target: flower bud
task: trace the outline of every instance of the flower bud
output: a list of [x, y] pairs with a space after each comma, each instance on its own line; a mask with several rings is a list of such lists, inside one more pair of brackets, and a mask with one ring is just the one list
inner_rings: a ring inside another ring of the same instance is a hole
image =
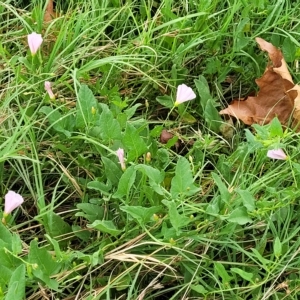
[[154, 221], [158, 221], [160, 219], [158, 215], [157, 214], [153, 214], [153, 219]]
[[174, 246], [176, 243], [176, 241], [172, 238], [171, 237], [169, 241], [172, 246]]
[[45, 81], [44, 86], [44, 87], [48, 94], [51, 100], [54, 100], [55, 99], [55, 95], [54, 94], [52, 91], [51, 87], [51, 83], [49, 81]]
[[126, 167], [124, 157], [124, 149], [120, 148], [116, 151], [117, 157], [118, 155], [119, 163], [121, 164], [121, 168], [124, 172], [126, 169]]
[[148, 164], [151, 160], [151, 154], [152, 153], [148, 152], [146, 154], [146, 162], [148, 162]]

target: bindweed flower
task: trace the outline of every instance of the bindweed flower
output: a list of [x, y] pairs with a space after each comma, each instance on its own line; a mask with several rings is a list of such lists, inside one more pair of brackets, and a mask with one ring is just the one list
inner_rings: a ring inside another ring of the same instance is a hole
[[280, 160], [285, 160], [287, 159], [287, 155], [285, 153], [282, 149], [276, 149], [271, 150], [268, 150], [267, 155], [270, 158]]
[[121, 169], [124, 171], [126, 168], [124, 157], [124, 149], [120, 148], [116, 151], [116, 155], [117, 154], [120, 164], [121, 164]]
[[177, 106], [182, 103], [188, 101], [192, 100], [196, 98], [196, 94], [194, 92], [191, 88], [184, 84], [180, 84], [177, 89], [176, 100], [174, 104], [174, 106]]
[[35, 55], [38, 50], [40, 47], [43, 41], [41, 34], [37, 34], [35, 31], [27, 36], [28, 44], [29, 47], [32, 55]]
[[55, 95], [54, 94], [52, 91], [51, 87], [51, 83], [49, 81], [45, 81], [44, 86], [44, 87], [48, 94], [51, 100], [54, 100], [55, 99]]
[[21, 205], [24, 201], [23, 197], [19, 194], [12, 191], [8, 191], [8, 192], [5, 196], [5, 202], [4, 213], [4, 217], [8, 215], [15, 209]]

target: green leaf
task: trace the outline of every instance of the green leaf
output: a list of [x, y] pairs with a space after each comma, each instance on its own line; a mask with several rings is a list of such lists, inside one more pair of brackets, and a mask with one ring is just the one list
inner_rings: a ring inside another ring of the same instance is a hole
[[161, 195], [165, 194], [160, 184], [164, 179], [164, 173], [150, 166], [142, 164], [140, 164], [136, 166], [135, 165], [135, 169], [140, 171], [144, 174], [149, 178], [149, 184], [153, 189], [156, 192]]
[[124, 129], [125, 129], [128, 119], [128, 118], [125, 113], [119, 113], [116, 117], [116, 119], [118, 122], [120, 126], [121, 130]]
[[14, 269], [18, 266], [20, 265], [20, 260], [15, 256], [10, 253], [11, 252], [6, 251], [6, 249], [10, 249], [10, 245], [9, 245], [5, 243], [1, 240], [0, 243], [0, 251], [1, 265], [2, 265], [8, 268]]
[[187, 159], [181, 156], [178, 160], [175, 170], [175, 175], [172, 179], [171, 184], [170, 194], [171, 193], [173, 199], [178, 197], [179, 195], [184, 196], [184, 195], [189, 196], [196, 194], [200, 189], [200, 188], [195, 185], [190, 165]]
[[244, 207], [246, 207], [247, 211], [250, 212], [254, 211], [256, 207], [255, 206], [255, 200], [253, 196], [249, 191], [245, 190], [237, 189], [237, 193], [241, 196], [243, 203]]
[[214, 132], [218, 132], [221, 125], [223, 121], [219, 114], [218, 110], [216, 108], [216, 103], [214, 100], [210, 99], [208, 99], [206, 103], [206, 105], [204, 109], [204, 117], [207, 124], [209, 128], [213, 130]]
[[[25, 65], [28, 70], [31, 70], [32, 68], [32, 63], [28, 61], [28, 59], [24, 57], [18, 57], [18, 61]], [[1, 12], [2, 14], [2, 11]]]
[[113, 196], [115, 198], [121, 199], [125, 196], [128, 196], [131, 188], [135, 181], [136, 175], [136, 171], [134, 166], [130, 166], [129, 168], [125, 170], [125, 171], [122, 175], [119, 181], [118, 188], [116, 192]]
[[122, 142], [125, 148], [128, 152], [127, 158], [129, 162], [138, 158], [147, 151], [147, 147], [144, 141], [140, 136], [138, 131], [134, 126], [129, 123], [127, 123], [126, 129], [123, 137]]
[[121, 177], [122, 173], [122, 171], [119, 165], [116, 164], [116, 163], [109, 159], [103, 156], [102, 159], [105, 169], [105, 173], [107, 177], [107, 178], [113, 185], [117, 185]]
[[207, 291], [203, 286], [203, 285], [198, 284], [196, 285], [191, 285], [191, 289], [199, 294], [203, 294], [204, 295], [208, 293], [208, 289]]
[[97, 110], [95, 115], [94, 113], [93, 115], [93, 110], [97, 109], [98, 105], [97, 101], [94, 96], [92, 92], [86, 85], [82, 85], [79, 90], [78, 97], [76, 105], [76, 127], [80, 129], [83, 129], [92, 125], [96, 123], [96, 122]]
[[247, 281], [251, 282], [252, 284], [253, 282], [252, 277], [253, 279], [253, 273], [250, 273], [238, 268], [231, 268], [230, 270], [235, 273], [239, 275], [244, 279]]
[[44, 106], [38, 111], [45, 114], [49, 122], [55, 131], [62, 133], [67, 137], [70, 137], [71, 135], [70, 131], [66, 130], [69, 129], [73, 130], [72, 121], [72, 117], [71, 115], [67, 116], [62, 116], [60, 112], [56, 109], [54, 110], [53, 108], [46, 106]]
[[132, 218], [136, 220], [141, 224], [145, 224], [150, 221], [153, 215], [154, 214], [162, 210], [160, 206], [154, 206], [149, 208], [140, 206], [129, 206], [125, 205], [127, 206], [121, 206], [120, 209], [125, 212], [129, 214]]
[[235, 36], [234, 40], [234, 44], [233, 46], [234, 52], [238, 52], [242, 49], [246, 47], [251, 40], [251, 38], [246, 36], [245, 37], [245, 32], [246, 32], [250, 29], [248, 29], [251, 23], [249, 18], [244, 18], [242, 19], [241, 19], [237, 27], [236, 28], [234, 36]]
[[[13, 244], [12, 243], [12, 234], [2, 223], [1, 221], [0, 224], [0, 239], [5, 243], [9, 245]], [[7, 248], [11, 250], [11, 247]]]
[[169, 228], [166, 223], [167, 222], [163, 222], [162, 224], [161, 233], [163, 236], [165, 241], [166, 239], [168, 242], [171, 238], [175, 238], [173, 237], [178, 234], [175, 229], [176, 228], [171, 227]]
[[139, 107], [143, 105], [140, 103], [138, 103], [129, 108], [125, 110], [124, 111], [125, 115], [126, 114], [128, 120], [132, 117], [133, 117], [138, 107], [139, 109]]
[[[237, 52], [238, 52], [247, 46], [251, 40], [251, 38], [244, 36], [242, 35], [244, 34], [240, 34], [236, 37], [235, 42], [234, 51]], [[238, 71], [241, 72], [243, 71]]]
[[108, 141], [116, 139], [121, 139], [121, 130], [119, 122], [114, 118], [112, 113], [109, 109], [107, 105], [103, 104], [100, 104], [101, 108], [102, 108], [102, 112], [100, 116], [99, 123], [99, 128], [101, 137], [104, 141]]
[[82, 240], [82, 241], [87, 242], [90, 240], [91, 236], [91, 232], [88, 230], [83, 230], [81, 226], [76, 225], [72, 225], [72, 229], [75, 236]]
[[92, 224], [86, 226], [89, 228], [93, 228], [98, 230], [103, 233], [107, 233], [113, 236], [115, 236], [119, 235], [122, 231], [123, 230], [118, 230], [112, 221], [108, 220], [97, 220], [92, 223]]
[[286, 37], [283, 42], [282, 47], [282, 51], [286, 62], [294, 62], [296, 54], [297, 48], [295, 44], [291, 39], [290, 37]]
[[252, 251], [256, 257], [265, 267], [269, 265], [271, 263], [273, 262], [269, 260], [264, 258], [259, 252], [257, 249], [253, 248], [251, 248]]
[[63, 259], [63, 255], [59, 245], [58, 241], [57, 241], [49, 236], [50, 235], [46, 234], [44, 235], [48, 242], [51, 243], [54, 249], [56, 258], [57, 260], [61, 260]]
[[231, 62], [230, 64], [230, 68], [231, 68], [237, 72], [241, 72], [240, 73], [244, 71], [244, 69], [241, 65], [240, 67], [236, 62]]
[[234, 210], [233, 210], [227, 219], [229, 222], [236, 223], [240, 225], [243, 225], [247, 223], [251, 223], [253, 222], [251, 218], [248, 216], [247, 211], [245, 207], [239, 207]]
[[222, 282], [225, 283], [229, 283], [233, 278], [233, 277], [229, 275], [224, 266], [219, 262], [214, 262], [214, 269], [217, 274], [222, 278]]
[[30, 246], [28, 258], [28, 262], [35, 265], [36, 266], [32, 271], [34, 276], [35, 276], [40, 279], [46, 283], [46, 285], [55, 290], [58, 290], [58, 284], [55, 280], [50, 278], [50, 276], [56, 274], [60, 271], [61, 267], [61, 265], [53, 259], [49, 252], [44, 248], [39, 248], [36, 240], [32, 240], [30, 244]]
[[215, 174], [217, 173], [212, 172], [212, 176], [219, 189], [220, 194], [221, 198], [224, 203], [228, 203], [228, 202], [230, 199], [231, 195], [228, 190], [228, 189], [224, 183], [223, 182], [219, 175]]
[[22, 264], [14, 270], [10, 279], [8, 286], [8, 291], [5, 297], [5, 300], [21, 300], [25, 299], [25, 282], [26, 284], [25, 275], [25, 266], [26, 265]]
[[[0, 277], [0, 285], [1, 287], [6, 286], [7, 286], [9, 282], [13, 272], [11, 269], [3, 265], [2, 266], [2, 262], [1, 260], [0, 268], [0, 272], [1, 276]], [[2, 259], [2, 255], [1, 255], [1, 257]], [[1, 254], [2, 254], [2, 253], [0, 253]]]
[[212, 99], [212, 95], [211, 97], [209, 86], [206, 79], [203, 75], [200, 75], [198, 79], [194, 80], [196, 87], [200, 96], [201, 101], [200, 102], [202, 109], [203, 113], [205, 110], [206, 106], [209, 99]]
[[206, 67], [203, 73], [205, 74], [212, 75], [219, 72], [222, 68], [221, 62], [219, 58], [215, 56], [216, 57], [211, 57], [206, 59]]
[[282, 244], [278, 236], [275, 238], [274, 245], [274, 254], [276, 258], [279, 258], [282, 254]]
[[165, 147], [169, 149], [173, 147], [177, 142], [179, 138], [177, 137], [179, 136], [174, 136], [170, 139], [169, 139], [165, 145]]
[[11, 245], [12, 253], [16, 255], [20, 254], [23, 250], [22, 242], [19, 235], [15, 233], [13, 233], [12, 236], [12, 243]]
[[219, 195], [215, 197], [208, 203], [206, 210], [206, 213], [210, 215], [218, 216], [220, 211], [220, 195]]
[[235, 31], [236, 33], [237, 34], [245, 32], [248, 32], [248, 29], [247, 29], [250, 24], [251, 21], [250, 20], [247, 16], [246, 18], [242, 18], [239, 22], [237, 26]]
[[156, 125], [150, 132], [150, 136], [151, 136], [156, 138], [160, 136], [162, 131], [164, 128], [164, 127], [160, 125]]
[[157, 102], [161, 104], [163, 106], [170, 109], [173, 107], [174, 107], [174, 101], [171, 96], [166, 95], [164, 96], [160, 96], [156, 97]]
[[211, 96], [209, 86], [204, 76], [200, 75], [198, 80], [194, 81], [197, 89], [200, 96], [200, 103], [203, 112], [204, 118], [209, 128], [210, 128], [214, 131], [218, 131], [220, 126], [222, 122], [222, 118], [221, 118], [217, 109], [216, 108], [217, 102], [213, 100], [213, 97]]
[[192, 124], [196, 123], [198, 121], [194, 116], [187, 112], [183, 112], [180, 116], [181, 119], [183, 123], [187, 123]]
[[80, 203], [76, 205], [78, 209], [79, 209], [83, 212], [79, 212], [74, 215], [77, 216], [81, 216], [85, 218], [91, 222], [93, 222], [100, 219], [103, 219], [104, 213], [104, 208], [101, 206], [89, 203]]
[[67, 223], [58, 215], [52, 212], [49, 212], [47, 215], [46, 219], [45, 217], [45, 224], [44, 224], [48, 234], [51, 236], [49, 237], [56, 237], [67, 234], [71, 232], [72, 232], [71, 226]]
[[89, 189], [95, 190], [107, 195], [110, 191], [112, 187], [110, 183], [105, 184], [105, 183], [95, 180], [96, 181], [92, 181], [88, 182], [87, 187]]
[[162, 200], [162, 203], [167, 206], [169, 211], [168, 215], [171, 223], [174, 229], [176, 230], [177, 234], [181, 233], [180, 232], [179, 229], [185, 226], [191, 221], [190, 218], [183, 215], [178, 212], [176, 205], [174, 201]]
[[269, 131], [270, 129], [270, 136], [271, 138], [278, 137], [283, 137], [283, 131], [282, 126], [278, 118], [276, 117], [271, 121]]

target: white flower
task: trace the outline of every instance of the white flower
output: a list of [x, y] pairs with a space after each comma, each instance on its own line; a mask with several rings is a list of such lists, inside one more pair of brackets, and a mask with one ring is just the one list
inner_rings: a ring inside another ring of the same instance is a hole
[[5, 200], [4, 215], [8, 215], [9, 214], [15, 209], [21, 205], [24, 201], [23, 197], [19, 194], [12, 191], [8, 191], [8, 192], [5, 196]]
[[35, 55], [38, 50], [40, 47], [43, 41], [41, 34], [37, 34], [35, 31], [27, 36], [28, 41], [28, 45], [30, 49], [32, 55]]
[[192, 100], [196, 98], [196, 94], [194, 92], [191, 88], [184, 84], [180, 84], [177, 89], [176, 100], [174, 104], [176, 106], [177, 106], [182, 103], [188, 101]]
[[282, 149], [276, 149], [271, 150], [268, 150], [267, 155], [269, 158], [281, 160], [285, 160], [287, 159], [287, 155], [285, 153]]

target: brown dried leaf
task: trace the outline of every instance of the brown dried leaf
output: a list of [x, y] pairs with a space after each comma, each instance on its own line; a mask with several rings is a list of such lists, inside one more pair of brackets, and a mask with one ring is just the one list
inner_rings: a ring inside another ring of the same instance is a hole
[[59, 14], [54, 11], [54, 7], [53, 0], [48, 0], [48, 3], [45, 11], [44, 18], [44, 22], [47, 23], [53, 20], [54, 19], [59, 17]]
[[261, 49], [262, 50], [268, 52], [269, 57], [271, 60], [273, 64], [274, 68], [280, 68], [282, 65], [283, 56], [280, 50], [278, 50], [275, 46], [259, 37], [255, 39], [256, 41], [259, 45]]
[[160, 136], [160, 142], [164, 144], [165, 144], [171, 139], [175, 136], [174, 135], [166, 130], [167, 129], [163, 129]]
[[294, 120], [294, 126], [296, 126], [300, 121], [300, 87], [299, 85], [295, 85], [292, 90], [297, 92], [297, 96], [294, 101], [294, 108], [295, 108], [293, 116]]
[[256, 38], [256, 41], [259, 45], [262, 50], [268, 52], [269, 57], [271, 60], [273, 64], [273, 70], [277, 73], [282, 76], [282, 78], [286, 79], [293, 83], [293, 81], [291, 75], [288, 70], [287, 65], [282, 54], [280, 50], [279, 50], [274, 46], [270, 43], [260, 38]]
[[291, 116], [294, 109], [295, 99], [299, 97], [299, 105], [300, 103], [300, 97], [297, 95], [300, 94], [300, 87], [295, 85], [289, 72], [281, 51], [271, 44], [260, 38], [256, 38], [256, 40], [262, 50], [267, 52], [272, 63], [267, 68], [262, 77], [256, 80], [256, 82], [259, 87], [259, 91], [256, 97], [248, 97], [245, 101], [235, 100], [225, 109], [219, 112], [222, 114], [227, 114], [235, 117], [243, 121], [245, 124], [250, 125], [254, 123], [262, 124], [269, 123], [276, 115], [282, 124], [286, 124]]
[[[176, 136], [174, 134], [170, 132], [165, 129], [163, 129], [160, 136], [160, 142], [163, 144], [167, 144], [169, 141], [170, 140], [174, 137]], [[180, 145], [181, 145], [180, 139], [179, 141], [178, 138], [175, 142], [174, 140], [175, 144], [174, 145], [176, 150], [178, 150]]]

